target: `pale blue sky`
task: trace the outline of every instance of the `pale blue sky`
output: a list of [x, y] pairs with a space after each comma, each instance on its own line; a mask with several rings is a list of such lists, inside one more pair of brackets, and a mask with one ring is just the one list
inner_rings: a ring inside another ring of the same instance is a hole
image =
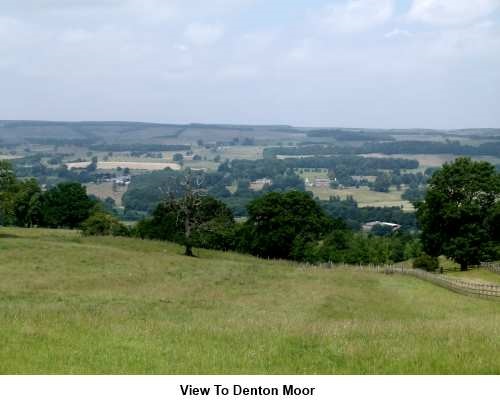
[[97, 0], [0, 0], [0, 119], [103, 120], [132, 120], [166, 122], [203, 122], [373, 127], [500, 127], [500, 0]]

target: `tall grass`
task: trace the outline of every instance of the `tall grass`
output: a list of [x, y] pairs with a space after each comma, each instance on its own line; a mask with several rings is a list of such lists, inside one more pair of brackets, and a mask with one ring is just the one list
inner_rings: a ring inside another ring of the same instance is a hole
[[500, 303], [458, 295], [411, 277], [351, 271], [304, 270], [292, 263], [260, 260], [249, 256], [200, 250], [197, 258], [185, 258], [179, 246], [166, 243], [114, 238], [83, 238], [77, 232], [65, 231], [1, 229], [0, 237], [0, 373], [45, 374], [185, 374], [321, 374], [342, 373], [357, 374], [500, 373]]

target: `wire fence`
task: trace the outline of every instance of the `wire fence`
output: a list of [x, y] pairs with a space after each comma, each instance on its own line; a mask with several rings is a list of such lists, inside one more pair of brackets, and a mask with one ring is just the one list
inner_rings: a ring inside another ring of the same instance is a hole
[[319, 268], [335, 270], [348, 269], [386, 274], [401, 274], [415, 277], [422, 280], [427, 281], [444, 288], [461, 294], [486, 298], [491, 298], [496, 299], [500, 298], [500, 285], [496, 284], [492, 284], [462, 279], [457, 277], [452, 277], [419, 269], [407, 268], [401, 265], [349, 265], [326, 263], [318, 266], [306, 265], [304, 269], [313, 268]]

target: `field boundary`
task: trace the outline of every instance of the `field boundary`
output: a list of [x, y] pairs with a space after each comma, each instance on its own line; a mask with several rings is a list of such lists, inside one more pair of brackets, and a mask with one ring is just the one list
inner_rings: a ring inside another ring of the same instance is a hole
[[484, 298], [495, 299], [500, 299], [500, 285], [496, 284], [491, 284], [465, 280], [436, 273], [429, 272], [421, 269], [406, 268], [400, 265], [359, 265], [349, 266], [330, 263], [326, 263], [315, 267], [326, 269], [346, 269], [346, 267], [354, 270], [374, 272], [388, 275], [393, 274], [399, 274], [411, 276], [434, 284], [460, 294]]
[[483, 262], [482, 261], [481, 266], [486, 268], [487, 270], [500, 274], [500, 265], [499, 263], [487, 262]]

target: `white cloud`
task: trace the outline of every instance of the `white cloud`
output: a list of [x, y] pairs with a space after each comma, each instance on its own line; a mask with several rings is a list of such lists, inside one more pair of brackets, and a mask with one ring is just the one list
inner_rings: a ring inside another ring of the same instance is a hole
[[189, 51], [189, 47], [187, 45], [183, 44], [176, 44], [172, 47], [176, 50], [181, 52], [185, 52]]
[[[0, 65], [3, 96], [0, 109], [6, 118], [101, 119], [130, 119], [160, 121], [286, 122], [315, 125], [384, 126], [500, 126], [497, 101], [500, 84], [500, 22], [496, 15], [487, 16], [497, 1], [452, 0], [445, 9], [429, 7], [443, 1], [403, 0], [411, 5], [410, 17], [396, 14], [395, 4], [401, 0], [329, 0], [330, 6], [312, 6], [312, 2], [305, 2], [297, 15], [311, 13], [305, 21], [283, 16], [281, 8], [261, 0], [0, 0]], [[446, 21], [445, 29], [430, 29], [414, 22], [428, 22]]]
[[70, 30], [63, 32], [60, 38], [62, 42], [67, 43], [79, 43], [90, 40], [95, 36], [90, 32], [82, 29], [70, 29]]
[[451, 25], [467, 23], [489, 15], [495, 11], [500, 5], [500, 0], [414, 0], [408, 15], [412, 20], [439, 25]]
[[384, 34], [384, 37], [388, 39], [398, 38], [405, 37], [407, 38], [412, 36], [412, 35], [409, 31], [397, 28], [394, 29]]
[[340, 4], [333, 4], [326, 7], [321, 13], [319, 17], [322, 26], [329, 30], [346, 33], [359, 32], [367, 30], [383, 24], [390, 20], [394, 13], [394, 0], [349, 0]]
[[214, 44], [222, 38], [224, 34], [224, 29], [221, 25], [215, 24], [210, 24], [192, 23], [187, 26], [184, 34], [187, 40], [192, 44], [198, 46], [209, 46]]
[[256, 77], [258, 73], [258, 67], [247, 64], [242, 65], [231, 65], [223, 67], [217, 74], [217, 78], [222, 80], [226, 79], [231, 80], [245, 80], [252, 79]]

